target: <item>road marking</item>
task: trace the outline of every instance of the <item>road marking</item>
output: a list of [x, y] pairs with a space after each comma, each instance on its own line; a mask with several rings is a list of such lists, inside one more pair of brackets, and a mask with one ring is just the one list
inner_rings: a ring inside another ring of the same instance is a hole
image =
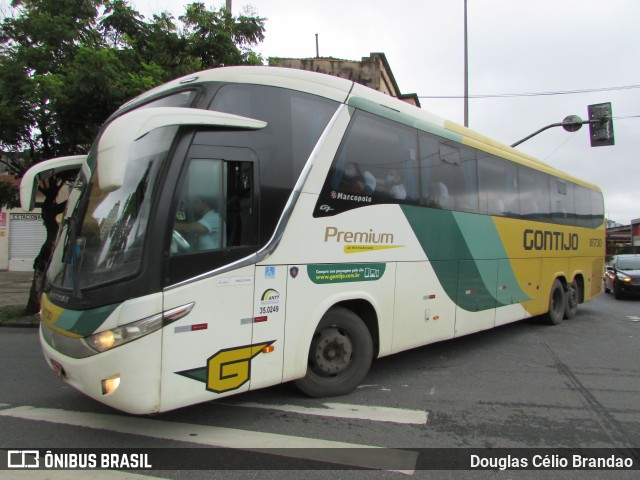
[[[57, 470], [53, 471], [39, 470], [22, 471], [15, 470], [0, 472], [0, 479], [23, 480], [86, 480], [87, 477], [98, 480], [150, 480], [157, 479], [162, 480], [161, 477], [150, 476], [140, 474], [117, 471], [93, 470], [89, 475], [87, 471], [65, 471]], [[10, 476], [4, 477], [3, 474], [10, 474]]]
[[287, 412], [299, 414], [365, 420], [394, 423], [423, 425], [427, 423], [428, 416], [428, 412], [420, 410], [414, 410], [384, 407], [355, 405], [338, 403], [323, 403], [324, 408], [314, 408], [292, 405], [286, 405], [264, 404], [247, 402], [245, 403], [224, 403], [228, 405], [242, 407], [267, 409]]
[[640, 317], [636, 316], [627, 316], [628, 319], [633, 322], [640, 322]]
[[[0, 410], [1, 416], [91, 428], [177, 441], [195, 443], [210, 446], [249, 450], [290, 457], [379, 470], [391, 470], [408, 474], [414, 473], [418, 455], [417, 451], [399, 450], [358, 444], [235, 429], [134, 417], [129, 417], [113, 414], [103, 414], [24, 406]], [[272, 449], [283, 449], [276, 452]]]

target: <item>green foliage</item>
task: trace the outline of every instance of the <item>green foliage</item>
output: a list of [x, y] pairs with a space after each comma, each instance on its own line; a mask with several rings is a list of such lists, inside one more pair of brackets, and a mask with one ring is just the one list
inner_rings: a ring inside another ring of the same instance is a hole
[[10, 209], [19, 206], [18, 199], [18, 187], [12, 183], [8, 182], [9, 181], [0, 180], [0, 207]]
[[[264, 39], [264, 18], [246, 14], [234, 18], [226, 9], [208, 10], [202, 2], [187, 5], [179, 23], [168, 13], [160, 13], [147, 20], [124, 0], [11, 0], [16, 13], [0, 20], [0, 153], [8, 153], [1, 161], [15, 174], [24, 173], [25, 168], [44, 159], [87, 152], [102, 123], [124, 102], [165, 81], [202, 69], [234, 64], [262, 64], [262, 59], [249, 49]], [[46, 199], [41, 209], [48, 236], [35, 263], [34, 283], [27, 310], [37, 312], [42, 277], [58, 227], [53, 220], [62, 207], [55, 202], [59, 190], [68, 179], [60, 177], [41, 183], [39, 189]], [[18, 189], [12, 183], [0, 182], [0, 205], [17, 206]]]
[[127, 100], [165, 81], [199, 70], [224, 65], [247, 64], [261, 64], [263, 60], [250, 49], [264, 39], [264, 18], [246, 14], [234, 17], [224, 8], [208, 10], [203, 3], [188, 4], [178, 21], [166, 12], [156, 14], [147, 20], [125, 0], [13, 0], [14, 16], [7, 16], [0, 23], [0, 151], [10, 152], [27, 158], [26, 166], [48, 158], [86, 152], [105, 119]]

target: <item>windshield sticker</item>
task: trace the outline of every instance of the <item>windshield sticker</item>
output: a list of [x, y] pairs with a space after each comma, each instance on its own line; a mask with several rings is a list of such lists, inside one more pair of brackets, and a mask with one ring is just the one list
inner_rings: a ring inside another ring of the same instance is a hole
[[313, 283], [319, 284], [338, 283], [355, 282], [376, 281], [383, 277], [387, 265], [383, 263], [372, 263], [370, 264], [341, 264], [319, 265], [308, 265], [307, 270], [309, 277]]

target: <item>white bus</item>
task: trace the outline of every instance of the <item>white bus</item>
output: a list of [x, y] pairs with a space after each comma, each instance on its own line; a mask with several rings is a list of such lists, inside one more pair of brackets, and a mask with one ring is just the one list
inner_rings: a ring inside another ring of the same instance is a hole
[[[62, 378], [82, 392], [114, 408], [136, 414], [160, 412], [290, 381], [311, 397], [348, 394], [363, 380], [374, 358], [543, 314], [553, 324], [574, 316], [578, 305], [601, 292], [604, 246], [603, 199], [597, 188], [467, 129], [351, 81], [305, 71], [265, 67], [229, 67], [197, 73], [162, 85], [125, 104], [104, 125], [87, 157], [75, 157], [80, 172], [71, 193], [47, 275], [42, 301], [40, 337], [45, 359]], [[24, 203], [33, 204], [33, 185], [43, 174], [55, 171], [57, 159], [34, 167], [22, 191]]]

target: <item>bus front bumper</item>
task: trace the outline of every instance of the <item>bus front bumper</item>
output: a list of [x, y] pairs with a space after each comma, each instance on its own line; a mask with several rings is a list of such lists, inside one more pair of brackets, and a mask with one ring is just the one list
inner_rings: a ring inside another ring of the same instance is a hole
[[74, 358], [61, 352], [50, 344], [51, 338], [45, 324], [40, 325], [40, 343], [46, 361], [57, 375], [76, 389], [94, 399], [116, 409], [133, 414], [147, 414], [159, 412], [160, 403], [161, 359], [162, 329], [131, 342], [104, 352], [81, 358]]

